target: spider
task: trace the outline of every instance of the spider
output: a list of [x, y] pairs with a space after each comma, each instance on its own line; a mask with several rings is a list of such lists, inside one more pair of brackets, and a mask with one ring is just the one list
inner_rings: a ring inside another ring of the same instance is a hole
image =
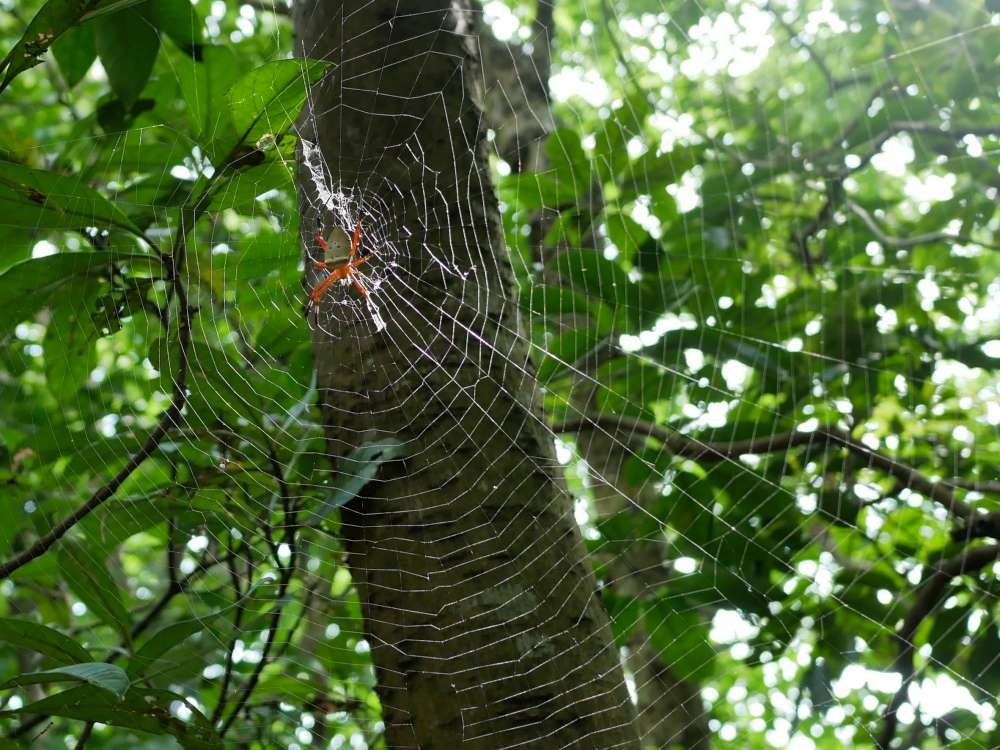
[[[330, 271], [328, 275], [310, 291], [309, 297], [312, 304], [318, 305], [333, 284], [339, 281], [350, 281], [362, 296], [368, 297], [368, 292], [358, 279], [369, 279], [356, 268], [369, 260], [371, 255], [355, 259], [361, 235], [362, 225], [360, 219], [356, 226], [350, 245], [350, 251], [347, 260], [340, 265], [313, 260], [315, 267]], [[321, 230], [316, 231], [316, 242], [325, 253], [329, 253], [330, 247], [327, 241], [321, 236]], [[341, 230], [335, 230], [340, 232], [346, 241], [346, 233]]]

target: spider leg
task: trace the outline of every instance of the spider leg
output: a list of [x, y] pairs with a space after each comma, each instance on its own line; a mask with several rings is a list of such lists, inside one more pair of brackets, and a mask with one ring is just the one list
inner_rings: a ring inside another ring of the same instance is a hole
[[351, 281], [354, 286], [362, 296], [367, 297], [368, 294], [364, 287], [356, 277], [353, 273], [350, 276]]
[[316, 268], [327, 269], [328, 269], [328, 264], [322, 261], [314, 260], [313, 259], [313, 263]]
[[362, 226], [361, 220], [359, 218], [353, 235], [350, 252], [348, 262], [352, 262], [358, 249]]
[[322, 236], [320, 229], [317, 229], [315, 236], [316, 241], [319, 246], [325, 253], [329, 250], [329, 246]]
[[361, 259], [350, 261], [347, 265], [353, 269], [362, 264], [368, 261], [372, 256], [366, 256]]
[[333, 284], [339, 277], [335, 274], [330, 273], [321, 282], [314, 287], [309, 296], [313, 304], [318, 304]]

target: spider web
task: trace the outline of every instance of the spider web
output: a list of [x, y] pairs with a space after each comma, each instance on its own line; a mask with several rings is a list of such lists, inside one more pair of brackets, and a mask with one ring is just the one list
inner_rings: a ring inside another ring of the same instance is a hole
[[[846, 9], [607, 2], [567, 10], [559, 24], [579, 23], [578, 38], [549, 40], [525, 8], [493, 1], [465, 18], [484, 55], [478, 75], [491, 175], [458, 171], [471, 147], [449, 131], [433, 144], [424, 121], [458, 121], [444, 96], [426, 101], [425, 120], [399, 118], [390, 160], [381, 151], [382, 46], [364, 60], [373, 74], [344, 80], [353, 47], [347, 39], [292, 132], [299, 156], [278, 145], [267, 156], [286, 177], [286, 189], [255, 193], [256, 173], [228, 181], [229, 212], [193, 237], [183, 278], [193, 293], [192, 348], [179, 358], [173, 330], [145, 308], [131, 309], [120, 341], [136, 335], [148, 351], [116, 353], [113, 337], [98, 341], [99, 362], [72, 403], [81, 426], [62, 466], [106, 478], [166, 407], [180, 367], [187, 366], [189, 401], [159, 450], [84, 531], [117, 555], [144, 560], [154, 521], [166, 534], [169, 581], [192, 580], [168, 602], [172, 623], [198, 623], [199, 635], [173, 649], [150, 679], [186, 698], [172, 709], [185, 722], [196, 709], [228, 729], [227, 739], [270, 746], [383, 747], [398, 678], [384, 673], [379, 697], [370, 652], [391, 648], [438, 674], [460, 674], [479, 660], [486, 697], [462, 694], [463, 736], [475, 746], [549, 747], [516, 721], [623, 693], [645, 746], [835, 746], [876, 742], [896, 694], [898, 733], [990, 747], [997, 697], [986, 676], [998, 660], [980, 645], [996, 641], [995, 562], [963, 578], [950, 574], [921, 631], [904, 631], [931, 566], [960, 553], [948, 505], [904, 471], [908, 465], [974, 509], [995, 510], [987, 493], [963, 494], [951, 476], [995, 480], [977, 446], [997, 434], [997, 377], [942, 353], [936, 365], [905, 361], [925, 327], [899, 320], [897, 309], [923, 308], [948, 344], [997, 337], [994, 217], [970, 236], [963, 221], [947, 225], [946, 252], [925, 259], [884, 227], [918, 219], [962, 189], [954, 177], [969, 159], [988, 160], [996, 199], [996, 135], [970, 132], [963, 151], [942, 156], [920, 146], [918, 129], [874, 130], [880, 108], [898, 106], [897, 122], [918, 122], [977, 98], [994, 105], [996, 89], [976, 56], [996, 33], [996, 14], [931, 37], [894, 5], [879, 10], [879, 32], [899, 41], [894, 53], [863, 64], [820, 57], [852, 28]], [[504, 466], [527, 467], [566, 485], [545, 508], [582, 536], [610, 622], [545, 660], [579, 658], [548, 706], [517, 701], [522, 683], [495, 684], [508, 669], [474, 646], [484, 613], [472, 609], [391, 642], [371, 638], [412, 614], [384, 602], [454, 587], [456, 601], [510, 614], [496, 639], [523, 639], [526, 659], [540, 625], [571, 602], [496, 586], [489, 559], [500, 551], [515, 574], [548, 583], [517, 488], [484, 494], [483, 521], [456, 524], [449, 514]], [[323, 279], [315, 233], [350, 232], [361, 222], [366, 295], [340, 282], [315, 306], [305, 294]], [[805, 91], [766, 85], [774, 54], [797, 48], [808, 86], [856, 87], [855, 107], [803, 113]], [[287, 20], [245, 4], [233, 15], [219, 2], [207, 21], [289, 45]], [[761, 83], [787, 121], [755, 154], [745, 89]], [[937, 58], [927, 52], [951, 52], [976, 85], [961, 101], [936, 100]], [[111, 157], [122, 161], [120, 198], [130, 200], [128, 154], [175, 141], [159, 126], [123, 134]], [[140, 622], [165, 589], [161, 571], [119, 570]], [[91, 392], [113, 384], [116, 365], [141, 371], [158, 389], [92, 406]], [[595, 640], [612, 638], [623, 672], [587, 683]], [[367, 127], [360, 154], [341, 146], [338, 161], [323, 156], [319, 122], [344, 135]], [[499, 198], [500, 254], [475, 230], [493, 181]], [[845, 157], [836, 188], [829, 173], [770, 179], [802, 162], [823, 163], [823, 147]], [[364, 93], [372, 108], [319, 110], [323, 86]], [[20, 326], [18, 338], [48, 360], [59, 349], [40, 322]], [[185, 148], [170, 154], [159, 177], [196, 174], [199, 155]], [[385, 586], [385, 559], [395, 559], [400, 583], [364, 605], [357, 586]], [[891, 546], [909, 524], [927, 547], [902, 554]], [[81, 629], [101, 615], [91, 602], [74, 601], [72, 624]], [[887, 87], [908, 70], [916, 94], [890, 101]], [[491, 703], [499, 695], [510, 701], [511, 728], [497, 728]], [[874, 209], [880, 179], [908, 188]], [[599, 732], [552, 746], [612, 747]], [[799, 141], [822, 118], [832, 146]], [[510, 445], [506, 452], [470, 454], [485, 437]], [[48, 737], [76, 737], [77, 728], [57, 722]], [[51, 412], [38, 434], [66, 429]], [[545, 436], [537, 451], [523, 448], [528, 433]], [[819, 342], [836, 333], [843, 353]], [[509, 421], [511, 402], [530, 418]], [[397, 8], [392, 25], [416, 20]], [[877, 315], [856, 315], [863, 300]], [[59, 252], [82, 246], [71, 236]], [[110, 647], [103, 632], [89, 644]]]

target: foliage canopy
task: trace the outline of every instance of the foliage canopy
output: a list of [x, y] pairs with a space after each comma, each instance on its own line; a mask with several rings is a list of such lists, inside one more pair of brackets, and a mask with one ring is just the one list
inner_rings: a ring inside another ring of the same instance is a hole
[[[494, 177], [535, 365], [619, 646], [648, 646], [705, 707], [696, 711], [716, 747], [882, 745], [894, 736], [967, 748], [1000, 746], [995, 706], [1000, 680], [997, 539], [1000, 535], [1000, 218], [996, 211], [1000, 164], [1000, 8], [987, 1], [682, 2], [673, 0], [590, 0], [554, 4], [548, 114], [535, 113], [542, 132], [521, 136], [539, 150], [532, 162], [502, 144], [518, 119], [492, 123]], [[291, 58], [291, 29], [284, 5], [51, 0], [21, 4], [0, 19], [0, 116], [6, 128], [0, 171], [0, 507], [0, 557], [8, 567], [0, 584], [0, 728], [11, 738], [45, 748], [83, 737], [89, 746], [220, 747], [224, 737], [264, 747], [335, 743], [385, 745], [358, 600], [337, 542], [338, 508], [396, 454], [394, 444], [357, 446], [358, 471], [330, 473], [315, 405], [294, 187], [295, 123], [310, 84], [336, 67]], [[534, 2], [487, 3], [481, 28], [490, 45], [509, 42], [511, 60], [541, 45]], [[621, 453], [601, 467], [590, 441], [596, 426], [620, 439]], [[536, 84], [521, 71], [511, 79], [524, 92]], [[510, 83], [485, 92], [509, 100]]]

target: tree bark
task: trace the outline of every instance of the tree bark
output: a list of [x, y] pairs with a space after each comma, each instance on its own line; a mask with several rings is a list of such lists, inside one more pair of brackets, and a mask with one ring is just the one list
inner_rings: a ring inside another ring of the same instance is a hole
[[[334, 62], [334, 73], [316, 88], [302, 127], [303, 137], [318, 144], [341, 194], [349, 196], [351, 217], [363, 219], [362, 253], [374, 255], [365, 267], [385, 281], [373, 295], [387, 327], [377, 331], [356, 294], [353, 309], [338, 303], [354, 290], [337, 287], [311, 316], [317, 375], [332, 458], [361, 444], [389, 436], [404, 441], [405, 459], [381, 466], [377, 479], [342, 509], [342, 535], [361, 600], [390, 747], [449, 748], [638, 748], [631, 701], [552, 443], [544, 424], [525, 337], [520, 330], [511, 273], [488, 169], [479, 95], [478, 52], [470, 16], [461, 3], [446, 0], [376, 1], [365, 4], [304, 0], [294, 5], [297, 53]], [[333, 217], [316, 208], [316, 189], [303, 165], [299, 173], [302, 240], [315, 256], [312, 239], [318, 227], [328, 232]]]

